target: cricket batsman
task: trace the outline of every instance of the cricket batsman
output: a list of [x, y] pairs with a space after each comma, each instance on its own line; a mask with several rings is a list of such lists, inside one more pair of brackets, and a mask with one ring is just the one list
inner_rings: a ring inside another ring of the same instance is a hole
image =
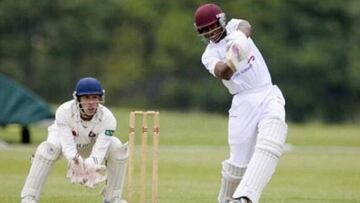
[[30, 170], [21, 193], [21, 203], [37, 203], [43, 186], [54, 163], [63, 156], [67, 160], [68, 166], [67, 178], [73, 183], [80, 184], [92, 188], [101, 182], [106, 181], [106, 185], [102, 193], [103, 197], [103, 203], [126, 203], [126, 200], [121, 200], [126, 168], [128, 153], [127, 145], [122, 143], [114, 134], [117, 125], [115, 117], [109, 109], [104, 106], [105, 93], [100, 83], [97, 79], [91, 77], [87, 77], [79, 80], [73, 95], [74, 99], [64, 103], [56, 110], [55, 121], [48, 129], [48, 135], [47, 140], [41, 143], [37, 148], [33, 157]]
[[199, 35], [207, 44], [201, 60], [206, 69], [215, 77], [221, 79], [224, 85], [233, 96], [231, 107], [229, 111], [228, 136], [228, 142], [230, 149], [229, 158], [222, 163], [222, 179], [218, 199], [218, 203], [258, 203], [262, 192], [270, 180], [282, 153], [287, 134], [287, 125], [285, 121], [285, 101], [281, 91], [277, 86], [273, 85], [269, 71], [264, 59], [251, 37], [251, 26], [248, 21], [240, 19], [232, 19], [226, 23], [225, 14], [217, 4], [204, 4], [198, 7], [194, 15], [195, 27]]

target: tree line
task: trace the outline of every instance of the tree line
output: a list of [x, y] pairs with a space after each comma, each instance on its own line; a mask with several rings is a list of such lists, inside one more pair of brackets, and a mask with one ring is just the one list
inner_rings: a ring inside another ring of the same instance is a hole
[[[174, 1], [156, 0], [107, 0], [103, 1], [89, 0], [52, 0], [23, 1], [1, 0], [0, 5], [0, 71], [25, 85], [48, 101], [54, 103], [59, 103], [71, 98], [71, 94], [78, 79], [85, 76], [94, 76], [101, 80], [106, 90], [107, 103], [111, 105], [120, 105], [136, 107], [155, 107], [182, 110], [198, 110], [225, 113], [230, 106], [230, 96], [219, 80], [210, 77], [200, 60], [204, 46], [198, 37], [193, 25], [193, 14], [197, 7], [205, 1], [193, 0]], [[286, 98], [288, 119], [297, 122], [312, 120], [319, 120], [327, 122], [337, 122], [354, 121], [359, 117], [360, 109], [359, 101], [360, 97], [360, 1], [354, 0], [341, 1], [333, 0], [316, 1], [306, 0], [271, 0], [265, 1], [244, 0], [240, 1], [217, 1], [226, 13], [228, 19], [235, 18], [247, 19], [252, 25], [254, 41], [261, 50], [268, 64], [274, 82], [280, 86]]]

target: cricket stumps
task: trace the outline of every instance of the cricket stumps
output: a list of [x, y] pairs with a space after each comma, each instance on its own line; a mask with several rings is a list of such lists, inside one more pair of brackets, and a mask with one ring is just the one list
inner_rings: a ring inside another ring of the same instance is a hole
[[148, 146], [147, 142], [148, 138], [148, 128], [149, 120], [153, 120], [152, 136], [153, 134], [152, 141], [153, 141], [152, 148], [152, 176], [151, 189], [152, 187], [151, 202], [154, 203], [158, 203], [158, 170], [159, 148], [160, 122], [159, 124], [159, 112], [155, 111], [131, 111], [129, 117], [129, 154], [128, 165], [127, 188], [127, 199], [129, 203], [135, 203], [133, 199], [134, 193], [134, 186], [135, 164], [136, 141], [137, 121], [138, 117], [142, 118], [141, 137], [140, 162], [139, 191], [140, 195], [139, 199], [139, 203], [145, 203], [146, 195], [146, 184], [147, 186], [146, 176], [147, 162]]

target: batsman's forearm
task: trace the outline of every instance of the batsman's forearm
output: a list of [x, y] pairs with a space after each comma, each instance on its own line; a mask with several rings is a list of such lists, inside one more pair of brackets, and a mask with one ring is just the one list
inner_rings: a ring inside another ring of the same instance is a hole
[[248, 37], [252, 36], [251, 35], [251, 25], [248, 21], [244, 20], [242, 20], [239, 24], [237, 30], [241, 31]]
[[230, 80], [230, 79], [234, 72], [227, 64], [222, 62], [218, 62], [215, 67], [215, 68], [214, 72], [217, 77], [225, 80]]

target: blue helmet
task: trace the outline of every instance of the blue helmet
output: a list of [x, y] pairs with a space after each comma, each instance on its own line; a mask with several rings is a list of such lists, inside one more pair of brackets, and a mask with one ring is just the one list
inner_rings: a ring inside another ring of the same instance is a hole
[[100, 83], [97, 79], [90, 77], [86, 77], [79, 80], [76, 86], [75, 95], [75, 96], [92, 95], [96, 95], [103, 96], [104, 92]]

